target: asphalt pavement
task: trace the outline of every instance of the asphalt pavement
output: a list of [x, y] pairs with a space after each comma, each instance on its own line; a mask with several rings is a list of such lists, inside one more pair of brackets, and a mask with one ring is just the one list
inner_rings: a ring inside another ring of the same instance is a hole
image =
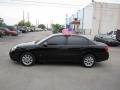
[[51, 32], [47, 31], [43, 32], [34, 32], [18, 35], [20, 36], [15, 37], [13, 36], [0, 38], [0, 90], [120, 90], [120, 47], [109, 47], [110, 57], [108, 61], [98, 63], [92, 68], [85, 68], [78, 65], [72, 65], [66, 64], [62, 65], [56, 64], [39, 64], [29, 67], [22, 66], [22, 65], [10, 60], [9, 55], [9, 50], [15, 45], [20, 43], [32, 41], [41, 39], [51, 34]]

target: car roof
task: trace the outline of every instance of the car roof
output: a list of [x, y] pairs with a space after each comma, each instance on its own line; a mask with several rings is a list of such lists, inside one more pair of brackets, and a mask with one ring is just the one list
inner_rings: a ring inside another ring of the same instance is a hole
[[48, 37], [59, 36], [79, 36], [87, 38], [88, 37], [82, 36], [84, 35], [75, 34], [65, 35], [62, 33], [58, 33], [56, 34], [52, 34]]
[[39, 44], [45, 40], [46, 40], [55, 36], [63, 36], [67, 37], [68, 35], [68, 37], [73, 36], [77, 36], [86, 38], [88, 40], [92, 41], [92, 40], [82, 35], [77, 34], [65, 35], [62, 33], [58, 33], [56, 34], [52, 34], [44, 38], [37, 43]]
[[77, 36], [85, 38], [89, 40], [94, 40], [90, 38], [88, 38], [88, 37], [83, 35], [77, 34], [65, 35], [62, 33], [55, 33], [57, 34], [52, 34], [47, 37], [46, 39], [56, 36], [63, 36], [67, 37], [68, 35], [68, 37], [73, 36]]

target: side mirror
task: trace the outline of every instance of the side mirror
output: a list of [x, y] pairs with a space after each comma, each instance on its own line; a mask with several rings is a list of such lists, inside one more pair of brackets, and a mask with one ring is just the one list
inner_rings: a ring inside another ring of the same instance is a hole
[[44, 42], [43, 45], [45, 47], [49, 46], [48, 45], [47, 42]]

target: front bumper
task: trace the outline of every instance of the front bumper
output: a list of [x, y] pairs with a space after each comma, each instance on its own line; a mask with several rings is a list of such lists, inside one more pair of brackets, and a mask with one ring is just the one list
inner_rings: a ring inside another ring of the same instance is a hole
[[11, 51], [10, 49], [9, 55], [11, 60], [16, 61], [20, 60], [19, 59], [19, 53], [15, 52], [17, 51]]

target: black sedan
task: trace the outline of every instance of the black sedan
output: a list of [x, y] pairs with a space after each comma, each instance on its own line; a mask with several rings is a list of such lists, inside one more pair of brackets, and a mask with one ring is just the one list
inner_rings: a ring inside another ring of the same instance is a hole
[[96, 35], [94, 38], [95, 41], [102, 42], [108, 45], [109, 46], [116, 46], [120, 45], [120, 42], [114, 39], [110, 36], [105, 34], [99, 34], [101, 35]]
[[87, 38], [83, 36], [77, 35], [69, 35], [57, 34], [53, 34], [41, 40], [25, 43], [20, 44], [15, 46], [11, 49], [9, 54], [11, 59], [15, 61], [17, 61], [21, 63], [26, 66], [28, 66], [33, 65], [36, 61], [43, 62], [59, 62], [57, 63], [64, 62], [73, 62], [82, 63], [80, 64], [86, 67], [90, 67], [94, 66], [96, 62], [104, 61], [108, 59], [109, 58], [109, 54], [107, 45], [105, 45], [105, 44], [92, 41]]

